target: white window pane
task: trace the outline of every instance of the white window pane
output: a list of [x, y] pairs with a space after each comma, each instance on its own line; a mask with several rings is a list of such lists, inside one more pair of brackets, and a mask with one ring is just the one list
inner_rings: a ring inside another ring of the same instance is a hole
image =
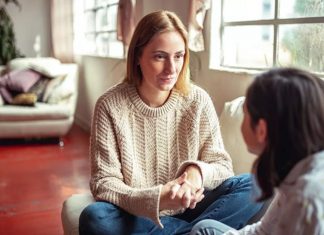
[[97, 6], [101, 6], [109, 4], [116, 4], [120, 1], [118, 0], [97, 0]]
[[84, 1], [74, 0], [74, 49], [77, 54], [84, 54], [104, 56], [104, 57], [109, 56], [123, 58], [123, 44], [117, 40], [116, 33], [116, 27], [118, 4], [119, 0], [82, 0]]
[[107, 29], [110, 30], [116, 30], [117, 26], [117, 15], [118, 5], [113, 5], [109, 7], [108, 6], [108, 10], [107, 17], [108, 25]]
[[85, 17], [86, 21], [85, 19], [86, 25], [86, 32], [93, 32], [95, 29], [95, 15], [94, 11], [88, 11], [86, 12], [85, 13]]
[[116, 33], [111, 33], [109, 37], [110, 38], [109, 41], [109, 56], [113, 57], [122, 58], [123, 56], [123, 46], [122, 42], [117, 40], [117, 36]]
[[279, 15], [280, 18], [290, 18], [307, 17], [324, 16], [324, 0], [280, 0], [280, 4]]
[[[85, 9], [90, 9], [95, 7], [95, 0], [84, 0], [84, 3]], [[76, 1], [75, 4], [78, 4]]]
[[236, 26], [234, 27], [225, 27], [222, 41], [223, 47], [223, 65], [226, 66], [242, 67], [257, 68], [264, 68], [271, 67], [273, 62], [273, 26]]
[[274, 17], [274, 0], [223, 0], [224, 4], [224, 12], [223, 10], [224, 16], [224, 21], [239, 21], [252, 20], [269, 19], [273, 17]]
[[98, 55], [107, 56], [108, 54], [108, 43], [109, 37], [108, 33], [101, 33], [97, 35], [96, 40], [96, 51]]
[[87, 54], [94, 54], [96, 52], [96, 48], [95, 35], [93, 34], [89, 34], [85, 35], [85, 42], [83, 46], [84, 50], [84, 53]]
[[300, 67], [309, 70], [320, 72], [324, 72], [324, 24], [304, 24], [299, 25], [284, 25], [279, 27], [279, 46], [278, 61], [279, 65], [284, 66], [291, 66], [289, 65]]
[[109, 1], [110, 0], [97, 0], [96, 6], [97, 5], [98, 6], [102, 6], [107, 4]]
[[96, 14], [96, 30], [99, 31], [107, 30], [108, 23], [107, 22], [107, 12], [106, 8], [101, 8], [103, 9], [99, 9]]

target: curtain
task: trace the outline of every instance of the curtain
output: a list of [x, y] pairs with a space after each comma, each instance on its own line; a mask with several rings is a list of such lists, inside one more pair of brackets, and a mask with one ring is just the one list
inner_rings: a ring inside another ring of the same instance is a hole
[[189, 13], [188, 35], [189, 43], [189, 49], [196, 52], [205, 50], [204, 49], [203, 27], [204, 20], [207, 11], [210, 7], [210, 3], [211, 4], [210, 0], [190, 0]]
[[123, 42], [124, 48], [124, 55], [126, 55], [128, 47], [130, 43], [135, 27], [135, 8], [136, 0], [119, 0], [118, 10], [117, 17], [117, 39]]
[[73, 50], [73, 0], [51, 0], [51, 24], [52, 40], [52, 44], [53, 56], [59, 60], [64, 63], [70, 63], [74, 61]]

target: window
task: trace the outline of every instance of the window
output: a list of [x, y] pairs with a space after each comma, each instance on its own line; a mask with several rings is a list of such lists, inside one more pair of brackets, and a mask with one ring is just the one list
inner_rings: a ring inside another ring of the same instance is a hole
[[212, 15], [212, 28], [218, 27], [219, 30], [211, 30], [211, 67], [243, 68], [248, 69], [266, 69], [275, 66], [294, 66], [320, 73], [324, 73], [324, 0], [222, 0], [213, 2]]
[[117, 40], [117, 20], [118, 0], [83, 0], [83, 3], [79, 0], [74, 0], [74, 50], [76, 54], [82, 54], [102, 56], [122, 58], [123, 56], [123, 43]]

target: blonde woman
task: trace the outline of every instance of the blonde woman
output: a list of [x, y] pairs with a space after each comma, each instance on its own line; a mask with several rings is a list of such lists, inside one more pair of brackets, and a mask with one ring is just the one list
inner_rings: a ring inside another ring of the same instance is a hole
[[92, 125], [90, 150], [92, 167], [90, 187], [97, 202], [87, 207], [80, 216], [80, 234], [179, 234], [189, 232], [193, 224], [204, 218], [222, 219], [230, 225], [239, 228], [245, 225], [246, 221], [258, 211], [261, 205], [250, 202], [251, 181], [249, 175], [233, 177], [232, 161], [224, 148], [217, 117], [211, 98], [204, 90], [192, 84], [189, 78], [189, 54], [186, 29], [175, 13], [167, 11], [159, 11], [147, 15], [138, 23], [129, 47], [127, 61], [127, 75], [125, 81], [110, 89], [100, 97], [96, 104]]

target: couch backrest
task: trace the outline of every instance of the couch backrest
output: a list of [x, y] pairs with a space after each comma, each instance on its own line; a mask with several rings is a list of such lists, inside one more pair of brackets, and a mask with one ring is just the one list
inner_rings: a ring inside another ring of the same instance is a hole
[[239, 97], [229, 102], [226, 102], [223, 110], [220, 116], [220, 122], [221, 130], [224, 142], [225, 148], [230, 155], [233, 161], [233, 165], [235, 174], [245, 173], [250, 172], [253, 163], [256, 157], [248, 152], [241, 133], [241, 125], [243, 118], [243, 111], [242, 107], [244, 102], [245, 97]]

